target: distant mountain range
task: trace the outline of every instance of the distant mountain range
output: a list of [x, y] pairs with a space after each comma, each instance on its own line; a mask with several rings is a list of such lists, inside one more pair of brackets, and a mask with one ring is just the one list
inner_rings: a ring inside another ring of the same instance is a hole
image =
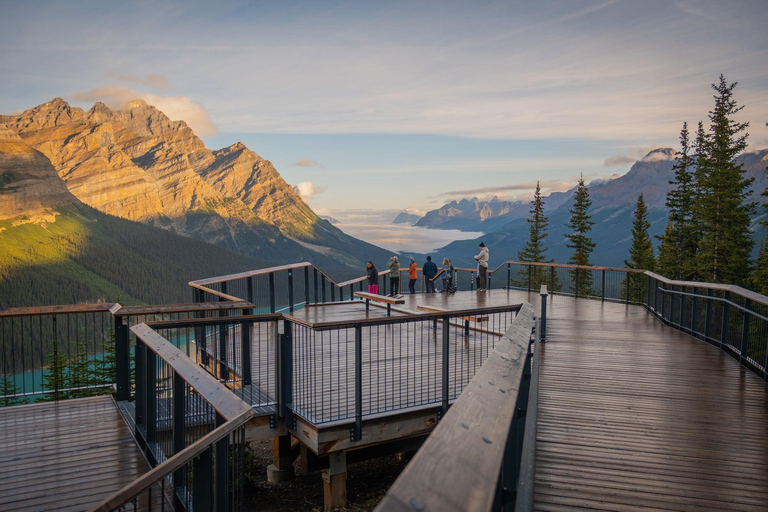
[[[673, 179], [674, 149], [655, 149], [633, 165], [629, 172], [617, 179], [590, 183], [589, 190], [592, 205], [590, 212], [596, 223], [590, 235], [597, 244], [591, 260], [596, 265], [623, 267], [631, 241], [631, 228], [638, 195], [642, 192], [649, 210], [650, 232], [652, 236], [661, 235], [667, 225], [666, 194], [671, 188], [669, 182]], [[450, 202], [439, 209], [430, 211], [414, 225], [440, 229], [455, 229], [484, 232], [484, 236], [477, 239], [454, 242], [435, 252], [441, 257], [450, 257], [455, 264], [474, 266], [472, 255], [477, 253], [477, 247], [481, 239], [491, 249], [492, 263], [515, 258], [529, 237], [527, 220], [531, 202], [493, 200], [484, 202], [474, 198]], [[559, 263], [566, 263], [570, 256], [570, 251], [565, 245], [566, 223], [570, 216], [568, 211], [572, 206], [574, 189], [564, 192], [557, 192], [544, 197], [545, 213], [549, 219], [548, 237], [544, 241], [548, 248], [547, 257]], [[768, 162], [768, 149], [741, 155], [740, 160], [747, 172], [747, 176], [755, 178], [752, 199], [761, 203], [766, 199], [758, 194], [768, 186], [765, 169]], [[765, 230], [756, 223], [765, 216], [764, 209], [760, 208], [754, 220], [755, 237], [758, 246], [765, 236]]]
[[[163, 265], [184, 267], [183, 282], [168, 284], [168, 289], [181, 290], [192, 279], [274, 264], [310, 261], [327, 271], [341, 275], [360, 274], [368, 259], [386, 260], [390, 253], [346, 234], [318, 216], [302, 201], [268, 161], [261, 158], [240, 143], [215, 151], [209, 150], [183, 121], [173, 121], [144, 101], [132, 101], [123, 110], [112, 110], [100, 102], [86, 112], [58, 98], [17, 115], [0, 115], [0, 242], [4, 250], [0, 257], [0, 285], [21, 289], [11, 276], [51, 262], [72, 262], [74, 255], [93, 249], [91, 241], [108, 239], [107, 225], [123, 234], [126, 239], [136, 238], [135, 251], [141, 248], [146, 268]], [[100, 282], [90, 293], [77, 293], [71, 300], [115, 299], [115, 294], [129, 295], [128, 300], [153, 301], [154, 297], [145, 293], [127, 293], [126, 279], [113, 279], [104, 275], [87, 277], [87, 269], [81, 281]], [[161, 241], [180, 250], [184, 248], [195, 254], [173, 254], [150, 246]], [[167, 234], [130, 226], [137, 222], [165, 230]], [[186, 265], [203, 255], [211, 258], [206, 265]], [[67, 271], [74, 283], [82, 269], [70, 266]], [[218, 248], [182, 239], [174, 234], [215, 244]], [[118, 240], [109, 254], [121, 262]], [[36, 251], [37, 243], [48, 246], [45, 252]], [[173, 300], [188, 300], [187, 292]]]

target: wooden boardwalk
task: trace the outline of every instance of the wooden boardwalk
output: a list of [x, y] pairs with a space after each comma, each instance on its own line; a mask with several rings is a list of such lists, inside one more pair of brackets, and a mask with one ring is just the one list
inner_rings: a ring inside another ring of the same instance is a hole
[[86, 510], [147, 471], [149, 466], [110, 396], [96, 397], [0, 408], [0, 510], [29, 511], [60, 510]]
[[664, 325], [641, 307], [553, 296], [548, 313], [547, 341], [541, 355], [536, 481], [536, 511], [595, 510], [618, 511], [691, 511], [695, 510], [768, 511], [768, 390], [765, 383], [718, 349]]

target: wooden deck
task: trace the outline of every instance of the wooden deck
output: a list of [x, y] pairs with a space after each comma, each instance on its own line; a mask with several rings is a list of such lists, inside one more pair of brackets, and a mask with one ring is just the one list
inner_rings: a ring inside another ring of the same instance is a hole
[[84, 510], [100, 501], [150, 469], [110, 396], [66, 400], [56, 403], [44, 403], [0, 408], [0, 510], [22, 511], [27, 510]]
[[685, 511], [699, 510], [768, 511], [768, 390], [765, 383], [718, 349], [664, 325], [641, 307], [553, 296], [548, 311], [547, 341], [541, 355], [536, 481], [536, 510]]

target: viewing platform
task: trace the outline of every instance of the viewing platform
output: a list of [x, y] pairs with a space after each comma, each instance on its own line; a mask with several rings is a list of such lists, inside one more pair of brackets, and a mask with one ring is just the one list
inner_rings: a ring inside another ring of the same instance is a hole
[[[575, 290], [567, 279], [575, 267], [548, 265], [545, 276], [558, 293], [542, 294], [528, 286], [402, 296], [395, 304], [353, 297], [362, 280], [336, 284], [308, 265], [301, 264], [194, 283], [196, 303], [155, 307], [85, 306], [0, 312], [3, 354], [17, 354], [11, 334], [25, 333], [23, 347], [54, 332], [61, 353], [70, 353], [67, 330], [93, 342], [95, 352], [109, 350], [109, 331], [114, 324], [116, 409], [112, 398], [93, 398], [1, 408], [0, 421], [7, 435], [6, 480], [0, 508], [14, 510], [77, 497], [94, 499], [72, 507], [84, 510], [101, 499], [100, 510], [153, 504], [185, 509], [241, 510], [244, 506], [242, 463], [246, 441], [274, 440], [274, 463], [268, 470], [271, 481], [290, 479], [297, 456], [306, 471], [321, 470], [326, 508], [346, 504], [346, 468], [349, 463], [387, 454], [419, 451], [379, 506], [379, 510], [568, 510], [764, 510], [768, 501], [768, 391], [765, 372], [768, 343], [767, 299], [734, 287], [670, 281], [649, 272], [630, 282], [630, 273], [614, 269], [588, 269], [595, 276], [591, 290]], [[37, 464], [24, 460], [44, 453], [43, 467], [69, 467], [51, 472], [44, 491], [20, 471]], [[45, 443], [54, 442], [83, 452], [61, 463]], [[45, 346], [17, 360], [5, 358], [5, 365], [34, 367], [34, 354], [48, 353]], [[514, 271], [508, 266], [494, 271], [496, 284], [500, 274], [536, 276], [528, 265]], [[60, 412], [87, 403], [90, 419]], [[102, 474], [105, 484], [92, 493], [91, 475]], [[108, 454], [86, 451], [107, 448]]]

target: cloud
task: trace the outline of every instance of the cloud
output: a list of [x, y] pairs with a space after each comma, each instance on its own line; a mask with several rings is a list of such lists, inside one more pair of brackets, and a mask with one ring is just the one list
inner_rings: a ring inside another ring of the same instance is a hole
[[295, 162], [292, 166], [301, 167], [313, 167], [322, 168], [323, 166], [318, 162], [314, 160], [303, 158]]
[[140, 76], [122, 74], [120, 73], [111, 72], [107, 73], [107, 77], [113, 78], [121, 82], [134, 83], [138, 83], [143, 85], [147, 85], [155, 89], [164, 90], [170, 87], [170, 81], [164, 76], [156, 74]]
[[[528, 182], [494, 187], [485, 187], [473, 189], [449, 191], [439, 194], [439, 196], [480, 196], [505, 192], [514, 191], [530, 191], [534, 190], [536, 186], [536, 182]], [[548, 181], [540, 182], [540, 187], [544, 190], [551, 192], [560, 191], [565, 191], [573, 187], [571, 182], [556, 181]]]
[[103, 87], [84, 92], [72, 94], [74, 101], [89, 102], [101, 101], [113, 109], [119, 109], [123, 107], [129, 102], [136, 99], [142, 99], [157, 108], [172, 120], [185, 122], [199, 136], [203, 137], [214, 136], [217, 130], [206, 109], [199, 103], [185, 95], [177, 96], [160, 96], [139, 91], [123, 85]]
[[325, 191], [326, 187], [318, 187], [312, 182], [307, 181], [298, 183], [297, 185], [293, 187], [294, 192], [303, 200], [306, 201], [310, 200], [314, 195], [321, 193]]
[[652, 152], [643, 157], [640, 161], [647, 162], [671, 161], [675, 159], [675, 152], [667, 153], [658, 151], [656, 152]]
[[617, 155], [610, 157], [605, 160], [603, 166], [606, 167], [622, 166], [629, 165], [635, 163], [636, 159], [625, 155]]

